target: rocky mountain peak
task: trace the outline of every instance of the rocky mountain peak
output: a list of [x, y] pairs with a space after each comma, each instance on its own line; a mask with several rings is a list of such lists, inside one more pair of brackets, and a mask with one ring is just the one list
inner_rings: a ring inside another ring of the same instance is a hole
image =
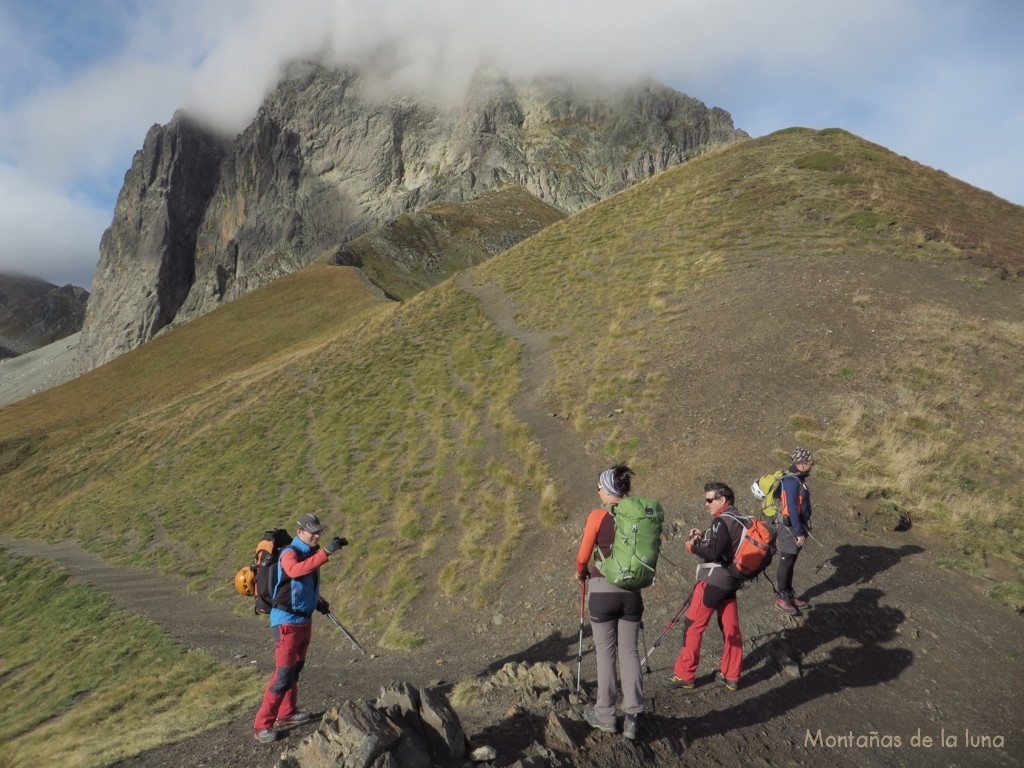
[[517, 185], [565, 213], [572, 213], [713, 147], [744, 138], [727, 113], [653, 82], [608, 91], [554, 77], [518, 82], [481, 70], [461, 103], [443, 105], [381, 91], [354, 68], [331, 69], [305, 63], [293, 66], [284, 81], [267, 97], [250, 125], [233, 140], [216, 137], [179, 112], [167, 126], [153, 126], [127, 174], [110, 228], [105, 232], [80, 346], [80, 363], [88, 370], [140, 344], [173, 323], [182, 323], [324, 256], [380, 224], [438, 201], [465, 201], [506, 185]]

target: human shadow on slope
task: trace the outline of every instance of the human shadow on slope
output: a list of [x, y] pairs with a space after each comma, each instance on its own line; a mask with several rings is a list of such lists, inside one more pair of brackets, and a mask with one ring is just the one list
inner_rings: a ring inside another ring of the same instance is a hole
[[688, 731], [694, 740], [719, 734], [725, 731], [762, 724], [815, 699], [857, 688], [874, 686], [895, 679], [913, 663], [914, 654], [907, 649], [885, 647], [881, 644], [893, 640], [905, 617], [903, 610], [878, 603], [885, 593], [877, 589], [865, 588], [857, 591], [849, 602], [818, 603], [802, 625], [787, 633], [786, 648], [801, 657], [807, 656], [816, 648], [846, 637], [854, 643], [833, 648], [825, 658], [805, 668], [801, 677], [788, 680], [778, 687], [724, 709], [712, 711], [689, 723]]
[[905, 557], [926, 552], [922, 547], [910, 544], [894, 547], [844, 544], [836, 547], [834, 556], [816, 567], [815, 574], [825, 566], [831, 566], [832, 572], [825, 580], [814, 585], [804, 592], [802, 598], [809, 600], [835, 590], [847, 587], [870, 583], [875, 576], [892, 567]]

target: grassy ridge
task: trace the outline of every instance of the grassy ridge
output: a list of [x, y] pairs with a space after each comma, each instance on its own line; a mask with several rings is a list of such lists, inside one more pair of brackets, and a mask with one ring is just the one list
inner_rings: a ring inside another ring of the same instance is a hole
[[251, 670], [221, 666], [201, 652], [185, 653], [155, 625], [113, 606], [111, 599], [85, 586], [67, 584], [67, 575], [50, 561], [16, 557], [0, 549], [0, 610], [5, 618], [0, 625], [0, 665], [0, 743], [4, 744], [0, 765], [99, 766], [225, 722], [258, 696], [263, 684]]
[[51, 444], [74, 440], [104, 425], [144, 413], [179, 397], [194, 395], [207, 386], [284, 352], [311, 345], [365, 311], [387, 304], [367, 290], [355, 271], [316, 265], [300, 276], [290, 275], [275, 282], [275, 291], [251, 294], [201, 318], [198, 330], [190, 327], [173, 334], [164, 333], [125, 359], [116, 360], [62, 386], [0, 409], [0, 439], [44, 437]]
[[[552, 331], [559, 411], [572, 414], [578, 431], [595, 436], [612, 456], [632, 455], [651, 464], [665, 459], [650, 455], [645, 445], [660, 404], [670, 397], [663, 341], [679, 331], [682, 305], [693, 292], [714, 291], [717, 279], [764, 258], [800, 261], [854, 252], [886, 260], [939, 263], [971, 259], [1011, 278], [1024, 268], [1024, 210], [842, 131], [793, 129], [697, 158], [551, 227], [507, 254], [478, 268], [484, 279], [498, 281], [520, 309], [518, 321], [527, 328]], [[982, 573], [1002, 561], [1016, 577], [997, 589], [1000, 598], [1024, 608], [1024, 520], [1023, 460], [1015, 447], [1024, 428], [1024, 375], [1018, 362], [1024, 357], [1024, 323], [984, 319], [925, 307], [901, 308], [907, 315], [905, 352], [891, 359], [883, 356], [856, 404], [835, 401], [830, 417], [794, 436], [822, 449], [823, 467], [856, 498], [869, 498], [911, 514], [916, 524], [956, 544], [959, 563]], [[975, 536], [978, 526], [993, 526], [996, 536]], [[616, 403], [626, 412], [609, 418]]]

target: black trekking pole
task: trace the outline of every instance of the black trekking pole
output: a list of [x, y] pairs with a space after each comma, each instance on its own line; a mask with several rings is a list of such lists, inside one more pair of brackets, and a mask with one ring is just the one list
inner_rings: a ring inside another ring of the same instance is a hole
[[[646, 672], [643, 668], [644, 664], [641, 664], [641, 685], [642, 693], [645, 697], [647, 688], [645, 681], [644, 675], [650, 675], [652, 671], [648, 661], [646, 665]], [[643, 621], [641, 620], [639, 624], [639, 638], [641, 647], [646, 648], [646, 644]], [[656, 714], [656, 707], [655, 696], [652, 687], [651, 692], [651, 713]], [[645, 655], [645, 661], [648, 659]]]
[[346, 636], [353, 646], [356, 649], [363, 654], [366, 655], [366, 651], [355, 638], [341, 623], [334, 614], [328, 611], [326, 615], [342, 632]]
[[648, 662], [649, 658], [679, 620], [690, 604], [692, 597], [692, 591], [691, 594], [680, 608], [664, 631], [654, 644], [646, 653], [641, 662], [641, 666], [648, 665], [648, 671], [650, 671]]
[[[639, 634], [641, 647], [646, 648], [646, 643], [644, 629], [644, 623], [642, 620], [639, 624]], [[641, 663], [642, 671], [646, 671], [646, 675], [652, 672], [649, 662], [648, 655], [644, 656]], [[642, 669], [646, 665], [646, 670]]]
[[584, 624], [584, 615], [587, 579], [581, 579], [581, 601], [580, 616], [579, 639], [577, 682], [576, 690], [578, 694], [581, 686], [581, 675], [583, 646]]

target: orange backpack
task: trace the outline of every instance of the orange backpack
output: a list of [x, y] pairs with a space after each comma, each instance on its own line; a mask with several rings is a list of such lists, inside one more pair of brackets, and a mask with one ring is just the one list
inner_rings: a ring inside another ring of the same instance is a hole
[[744, 528], [732, 562], [728, 566], [729, 573], [737, 579], [750, 580], [761, 574], [771, 564], [776, 547], [776, 528], [760, 519], [723, 513], [722, 517], [728, 517], [739, 523]]

